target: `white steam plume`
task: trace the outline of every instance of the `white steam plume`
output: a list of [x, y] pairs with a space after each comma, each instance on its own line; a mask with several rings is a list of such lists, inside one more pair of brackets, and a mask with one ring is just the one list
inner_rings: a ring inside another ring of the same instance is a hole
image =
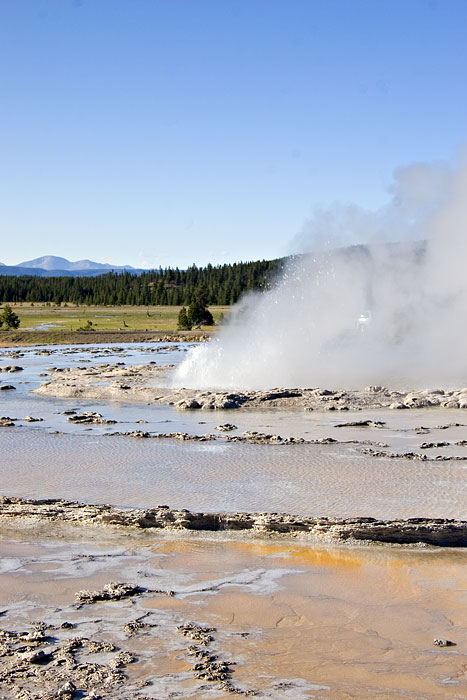
[[[248, 295], [232, 310], [228, 323], [213, 341], [191, 351], [176, 373], [175, 385], [194, 388], [255, 388], [332, 386], [346, 388], [360, 388], [368, 383], [412, 388], [437, 385], [467, 387], [467, 160], [461, 158], [456, 166], [416, 164], [395, 171], [391, 204], [376, 212], [368, 212], [353, 206], [335, 206], [327, 211], [316, 212], [297, 239], [303, 253], [291, 258], [279, 280], [269, 292]], [[365, 241], [365, 245], [335, 248], [349, 241]]]

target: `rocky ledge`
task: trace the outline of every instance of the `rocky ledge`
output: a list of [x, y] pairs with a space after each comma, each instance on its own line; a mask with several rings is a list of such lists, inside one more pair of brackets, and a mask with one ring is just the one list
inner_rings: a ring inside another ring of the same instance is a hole
[[163, 388], [161, 384], [173, 369], [172, 365], [157, 366], [153, 363], [127, 368], [119, 363], [114, 365], [104, 364], [92, 367], [48, 367], [49, 378], [35, 392], [43, 395], [65, 398], [122, 399], [123, 395], [126, 401], [140, 401], [172, 405], [179, 410], [194, 410], [251, 409], [289, 408], [307, 410], [346, 411], [379, 408], [402, 409], [439, 407], [437, 408], [467, 408], [467, 388], [453, 389], [426, 389], [418, 391], [395, 391], [382, 386], [369, 386], [361, 390], [351, 390], [324, 388], [275, 388], [268, 390], [230, 391], [219, 391], [178, 388]]
[[317, 517], [272, 513], [209, 513], [172, 509], [164, 505], [149, 509], [122, 509], [107, 505], [91, 505], [55, 499], [34, 500], [11, 497], [0, 497], [0, 519], [31, 519], [44, 522], [70, 522], [108, 526], [139, 528], [143, 529], [152, 528], [171, 531], [233, 531], [238, 532], [243, 531], [259, 536], [303, 536], [331, 542], [363, 542], [402, 544], [425, 544], [438, 546], [467, 547], [467, 522], [450, 519], [413, 518], [405, 520], [380, 520], [368, 517], [346, 518]]

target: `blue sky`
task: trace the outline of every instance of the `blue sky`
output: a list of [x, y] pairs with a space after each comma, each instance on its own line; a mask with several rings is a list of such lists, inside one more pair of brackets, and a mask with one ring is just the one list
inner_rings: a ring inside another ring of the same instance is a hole
[[10, 264], [46, 254], [146, 267], [201, 264], [276, 257], [285, 254], [316, 206], [353, 202], [371, 210], [387, 202], [394, 168], [415, 162], [449, 160], [467, 139], [467, 0], [0, 0], [0, 201], [1, 261]]

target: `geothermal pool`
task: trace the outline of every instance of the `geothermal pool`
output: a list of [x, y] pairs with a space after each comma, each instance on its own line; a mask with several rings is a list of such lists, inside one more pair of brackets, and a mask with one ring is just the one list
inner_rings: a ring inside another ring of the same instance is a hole
[[[44, 691], [43, 668], [54, 690], [72, 677], [82, 697], [89, 697], [89, 686], [82, 685], [85, 669], [114, 674], [118, 651], [134, 655], [111, 688], [95, 683], [96, 691], [104, 699], [225, 700], [233, 695], [221, 685], [196, 676], [193, 640], [183, 635], [184, 625], [212, 627], [206, 653], [228, 665], [229, 684], [243, 692], [253, 691], [270, 700], [346, 700], [353, 697], [381, 700], [398, 695], [417, 700], [453, 699], [466, 696], [465, 658], [467, 653], [465, 549], [384, 546], [354, 547], [247, 538], [237, 533], [201, 533], [118, 530], [90, 525], [3, 518], [0, 533], [0, 631], [29, 634], [41, 620], [47, 628], [39, 647], [55, 659], [77, 638], [78, 650], [64, 680], [60, 665], [28, 666], [15, 650], [0, 658], [0, 681], [4, 698]], [[22, 372], [0, 374], [0, 385], [14, 384], [15, 390], [0, 391], [0, 414], [14, 419], [15, 426], [0, 428], [0, 494], [35, 498], [55, 497], [125, 506], [151, 507], [159, 504], [205, 511], [279, 511], [307, 515], [465, 518], [467, 461], [425, 462], [361, 454], [365, 443], [384, 442], [392, 452], [418, 451], [423, 440], [448, 442], [447, 446], [430, 450], [430, 455], [448, 454], [467, 458], [467, 447], [455, 444], [467, 439], [467, 411], [433, 409], [400, 411], [380, 410], [337, 413], [288, 410], [178, 411], [171, 406], [45, 397], [31, 393], [43, 380], [49, 366], [93, 365], [106, 362], [177, 364], [186, 356], [183, 345], [151, 344], [144, 346], [0, 349], [0, 366], [20, 365]], [[312, 439], [334, 438], [338, 444], [298, 445], [227, 443], [215, 427], [228, 422], [234, 424], [233, 436], [248, 430]], [[142, 596], [76, 608], [75, 593], [85, 588], [98, 589], [118, 579], [144, 587]], [[109, 433], [143, 429], [152, 433], [186, 432], [191, 435], [216, 434], [217, 439], [206, 442], [135, 438]], [[99, 425], [73, 424], [67, 420], [71, 411], [97, 411], [116, 424]], [[366, 419], [381, 421], [384, 427], [338, 427], [338, 423]], [[432, 645], [436, 637], [452, 640], [454, 645], [445, 648]], [[26, 416], [43, 418], [40, 422], [26, 422]], [[136, 634], [128, 632], [128, 623], [136, 624]]]
[[[1, 384], [12, 383], [16, 390], [0, 391], [0, 414], [15, 419], [15, 426], [0, 428], [1, 469], [0, 493], [26, 497], [60, 497], [88, 502], [108, 502], [115, 505], [150, 507], [161, 503], [176, 508], [211, 511], [262, 511], [331, 516], [369, 516], [387, 519], [401, 517], [465, 517], [466, 505], [467, 448], [455, 444], [467, 438], [467, 412], [460, 410], [425, 410], [395, 411], [383, 409], [339, 413], [284, 410], [176, 411], [173, 406], [135, 404], [81, 399], [55, 399], [31, 393], [43, 380], [48, 368], [121, 362], [128, 366], [150, 362], [176, 365], [187, 355], [185, 346], [156, 343], [145, 346], [28, 348], [0, 351], [0, 366], [11, 364], [23, 367], [22, 372], [0, 374]], [[246, 430], [312, 439], [334, 438], [340, 444], [320, 445], [259, 445], [225, 442], [216, 427], [227, 422], [235, 425], [232, 435], [240, 435]], [[376, 458], [361, 452], [366, 443], [383, 442], [393, 452], [417, 451], [425, 440], [450, 442], [447, 447], [430, 450], [429, 455], [448, 454], [466, 458], [460, 461], [427, 462], [405, 459]], [[192, 435], [216, 434], [218, 439], [207, 442], [181, 442], [173, 439], [141, 440], [110, 433], [143, 429], [152, 433], [186, 432]], [[71, 424], [67, 419], [69, 410], [100, 412], [105, 419], [117, 421], [112, 425]], [[383, 428], [336, 427], [341, 423], [370, 418], [384, 423]], [[429, 435], [419, 435], [415, 429], [423, 425], [430, 430]], [[40, 422], [26, 422], [26, 416], [43, 418]], [[344, 444], [355, 439], [358, 444]]]

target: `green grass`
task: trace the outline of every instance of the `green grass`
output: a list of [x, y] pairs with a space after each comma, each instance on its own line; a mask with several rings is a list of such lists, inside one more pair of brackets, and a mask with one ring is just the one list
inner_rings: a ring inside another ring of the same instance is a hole
[[[63, 305], [59, 307], [52, 305], [40, 304], [16, 303], [11, 305], [20, 319], [20, 330], [44, 329], [54, 333], [61, 331], [76, 331], [80, 329], [94, 329], [98, 331], [152, 331], [173, 332], [177, 330], [177, 323], [180, 306], [153, 306], [149, 307], [135, 306], [85, 306]], [[216, 324], [222, 312], [227, 317], [230, 307], [224, 306], [210, 306]], [[215, 327], [202, 327], [206, 330], [213, 330]]]

